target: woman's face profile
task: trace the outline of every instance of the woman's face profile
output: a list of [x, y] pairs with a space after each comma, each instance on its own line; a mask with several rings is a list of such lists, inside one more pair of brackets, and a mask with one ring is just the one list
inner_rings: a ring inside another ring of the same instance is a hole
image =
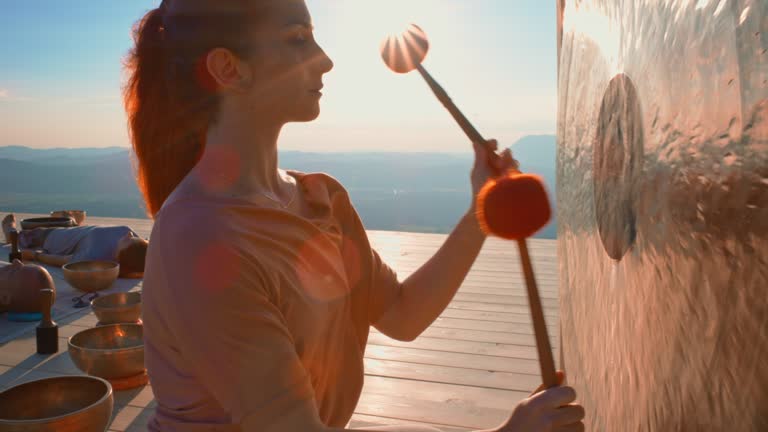
[[322, 83], [322, 76], [333, 68], [333, 63], [314, 39], [311, 17], [304, 0], [266, 0], [268, 4], [264, 18], [252, 36], [253, 55], [247, 60], [251, 72], [248, 93], [248, 106], [261, 115], [265, 113], [282, 122], [300, 122], [313, 120], [319, 115]]

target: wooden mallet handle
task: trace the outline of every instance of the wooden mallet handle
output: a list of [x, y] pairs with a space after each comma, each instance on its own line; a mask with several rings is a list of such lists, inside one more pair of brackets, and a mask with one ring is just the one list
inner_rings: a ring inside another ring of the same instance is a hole
[[520, 253], [520, 257], [525, 278], [531, 315], [534, 329], [542, 378], [545, 387], [548, 388], [554, 387], [559, 385], [556, 373], [554, 361], [547, 329], [539, 294], [536, 283], [530, 258], [528, 251], [526, 239], [517, 239], [517, 241]]

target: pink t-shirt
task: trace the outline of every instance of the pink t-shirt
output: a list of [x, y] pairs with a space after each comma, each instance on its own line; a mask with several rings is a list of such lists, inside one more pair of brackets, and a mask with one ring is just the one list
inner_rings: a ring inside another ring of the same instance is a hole
[[321, 421], [328, 426], [344, 427], [352, 416], [363, 386], [363, 357], [370, 327], [399, 296], [401, 286], [396, 275], [370, 246], [366, 232], [343, 187], [329, 175], [292, 172], [308, 204], [306, 214], [298, 216], [273, 206], [231, 198], [178, 196], [170, 198], [156, 217], [149, 247], [143, 286], [143, 315], [146, 349], [146, 364], [158, 406], [149, 428], [154, 431], [236, 431], [245, 417], [265, 426], [297, 406], [312, 400]]

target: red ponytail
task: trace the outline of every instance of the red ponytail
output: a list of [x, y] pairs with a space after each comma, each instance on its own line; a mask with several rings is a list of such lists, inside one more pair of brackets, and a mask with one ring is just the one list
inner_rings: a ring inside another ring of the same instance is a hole
[[[150, 217], [154, 217], [170, 194], [197, 163], [204, 149], [207, 129], [216, 119], [219, 107], [218, 95], [209, 82], [201, 81], [200, 66], [207, 52], [216, 47], [229, 48], [238, 55], [245, 56], [247, 51], [242, 42], [246, 37], [249, 19], [237, 14], [220, 15], [199, 13], [191, 15], [166, 16], [165, 7], [149, 11], [133, 28], [135, 47], [129, 52], [126, 62], [128, 80], [124, 92], [124, 102], [129, 124], [129, 133], [137, 166], [137, 182]], [[166, 21], [170, 21], [173, 26], [167, 27]]]

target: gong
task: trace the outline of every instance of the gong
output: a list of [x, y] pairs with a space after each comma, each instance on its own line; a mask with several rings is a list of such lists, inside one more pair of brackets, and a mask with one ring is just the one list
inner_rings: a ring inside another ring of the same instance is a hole
[[558, 146], [557, 169], [562, 364], [587, 413], [585, 424], [590, 431], [768, 431], [768, 2], [757, 0], [710, 1], [558, 0]]

